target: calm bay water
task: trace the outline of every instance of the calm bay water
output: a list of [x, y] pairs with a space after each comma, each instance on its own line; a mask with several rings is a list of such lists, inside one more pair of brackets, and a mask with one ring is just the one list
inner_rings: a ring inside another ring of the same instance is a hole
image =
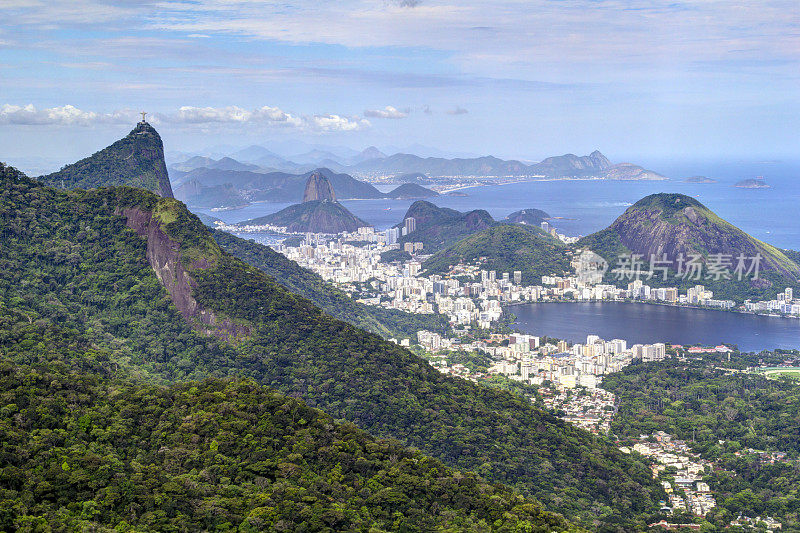
[[758, 351], [764, 349], [787, 348], [800, 349], [800, 319], [792, 319], [742, 314], [720, 311], [638, 303], [614, 302], [564, 302], [560, 303], [538, 303], [515, 305], [506, 309], [517, 317], [516, 327], [525, 333], [551, 336], [575, 342], [585, 342], [587, 334], [595, 334], [607, 340], [614, 338], [626, 339], [629, 344], [662, 342], [678, 344], [691, 344], [716, 345], [723, 342], [737, 344], [743, 351]]
[[[571, 236], [586, 235], [606, 227], [628, 207], [646, 195], [661, 192], [679, 192], [695, 197], [725, 219], [756, 237], [781, 248], [800, 249], [800, 162], [702, 162], [654, 162], [647, 166], [670, 176], [708, 175], [719, 181], [711, 184], [690, 184], [677, 179], [655, 182], [635, 181], [571, 180], [537, 181], [497, 186], [476, 187], [462, 190], [469, 196], [463, 197], [440, 196], [430, 200], [437, 205], [462, 211], [485, 209], [498, 220], [517, 210], [527, 208], [539, 208], [560, 219], [552, 221], [560, 232]], [[355, 214], [381, 230], [400, 222], [413, 200], [346, 200], [341, 202]], [[290, 204], [260, 202], [241, 209], [218, 212], [202, 211], [230, 223], [238, 222], [275, 212]], [[766, 189], [741, 189], [733, 186], [738, 180], [763, 175], [772, 188]]]

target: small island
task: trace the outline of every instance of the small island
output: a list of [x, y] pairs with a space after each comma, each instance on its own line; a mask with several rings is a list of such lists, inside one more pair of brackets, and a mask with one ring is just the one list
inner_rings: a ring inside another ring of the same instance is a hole
[[707, 176], [692, 176], [683, 179], [682, 182], [687, 183], [704, 184], [717, 183], [718, 180]]
[[771, 186], [765, 182], [763, 177], [757, 177], [759, 178], [740, 180], [742, 181], [737, 182], [734, 186], [738, 188], [755, 189], [760, 189], [771, 188]]

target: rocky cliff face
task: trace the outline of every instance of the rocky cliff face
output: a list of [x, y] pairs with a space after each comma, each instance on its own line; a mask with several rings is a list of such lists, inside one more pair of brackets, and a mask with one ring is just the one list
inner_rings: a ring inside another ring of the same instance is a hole
[[[179, 244], [173, 241], [168, 237], [150, 212], [135, 207], [118, 210], [127, 220], [126, 225], [147, 241], [146, 256], [157, 277], [169, 294], [174, 304], [183, 317], [196, 329], [224, 340], [232, 341], [250, 334], [249, 328], [236, 323], [229, 319], [219, 319], [213, 311], [202, 308], [193, 296], [193, 290], [197, 287], [195, 282], [182, 264]], [[210, 266], [206, 260], [200, 260], [191, 265], [194, 268], [206, 269]]]
[[303, 202], [318, 201], [326, 201], [335, 202], [336, 198], [334, 193], [333, 188], [327, 178], [320, 171], [314, 171], [308, 178], [303, 197]]
[[116, 186], [125, 185], [149, 190], [163, 197], [173, 198], [173, 194], [164, 158], [163, 143], [157, 131], [148, 123], [140, 122], [127, 136], [91, 156], [65, 167], [57, 172], [37, 178], [43, 182], [56, 188], [77, 189], [87, 189], [106, 186]]

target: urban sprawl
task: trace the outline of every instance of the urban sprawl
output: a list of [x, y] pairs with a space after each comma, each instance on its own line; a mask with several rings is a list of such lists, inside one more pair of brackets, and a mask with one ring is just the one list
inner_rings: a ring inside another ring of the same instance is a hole
[[[681, 294], [676, 288], [651, 287], [638, 278], [623, 288], [602, 282], [602, 275], [590, 268], [594, 254], [577, 254], [572, 261], [575, 276], [543, 276], [540, 285], [523, 285], [521, 271], [501, 272], [481, 268], [481, 264], [456, 264], [447, 273], [423, 275], [422, 264], [427, 257], [422, 243], [407, 240], [401, 245], [398, 241], [416, 230], [414, 218], [406, 218], [402, 226], [379, 232], [370, 227], [339, 235], [305, 234], [299, 246], [273, 245], [279, 252], [337, 285], [361, 303], [423, 314], [439, 313], [445, 315], [452, 327], [452, 336], [430, 331], [418, 331], [416, 338], [391, 339], [408, 348], [415, 344], [438, 371], [478, 382], [501, 377], [524, 386], [535, 386], [540, 400], [566, 421], [595, 433], [607, 433], [616, 410], [614, 394], [599, 388], [603, 375], [618, 371], [635, 360], [660, 361], [669, 354], [684, 355], [732, 351], [728, 346], [686, 347], [661, 343], [629, 345], [624, 339], [605, 340], [590, 334], [583, 344], [518, 333], [498, 333], [495, 327], [504, 315], [504, 306], [529, 302], [584, 301], [635, 301], [800, 316], [800, 300], [794, 299], [791, 287], [777, 294], [775, 300], [745, 303], [737, 308], [733, 301], [713, 299], [713, 292], [698, 284]], [[714, 466], [690, 452], [687, 444], [661, 431], [639, 437], [632, 450], [652, 458], [654, 478], [673, 466], [675, 474], [661, 481], [670, 500], [663, 502], [665, 511], [687, 511], [702, 517], [717, 504], [702, 476]], [[493, 361], [483, 369], [453, 361], [458, 353], [481, 353]], [[220, 224], [220, 229], [240, 233], [285, 233], [285, 228], [266, 226], [232, 226]], [[380, 255], [395, 250], [407, 251], [411, 260], [383, 262]], [[577, 239], [561, 235], [545, 222], [542, 228], [568, 244]], [[773, 529], [781, 525], [767, 517], [758, 519]], [[476, 329], [484, 333], [479, 340], [465, 338]], [[620, 448], [629, 453], [632, 448]]]

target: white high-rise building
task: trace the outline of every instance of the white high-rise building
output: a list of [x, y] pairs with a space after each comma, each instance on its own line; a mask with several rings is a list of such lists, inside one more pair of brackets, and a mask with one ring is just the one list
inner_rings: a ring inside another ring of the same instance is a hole
[[400, 235], [400, 228], [391, 228], [384, 231], [385, 241], [387, 245], [396, 244]]

